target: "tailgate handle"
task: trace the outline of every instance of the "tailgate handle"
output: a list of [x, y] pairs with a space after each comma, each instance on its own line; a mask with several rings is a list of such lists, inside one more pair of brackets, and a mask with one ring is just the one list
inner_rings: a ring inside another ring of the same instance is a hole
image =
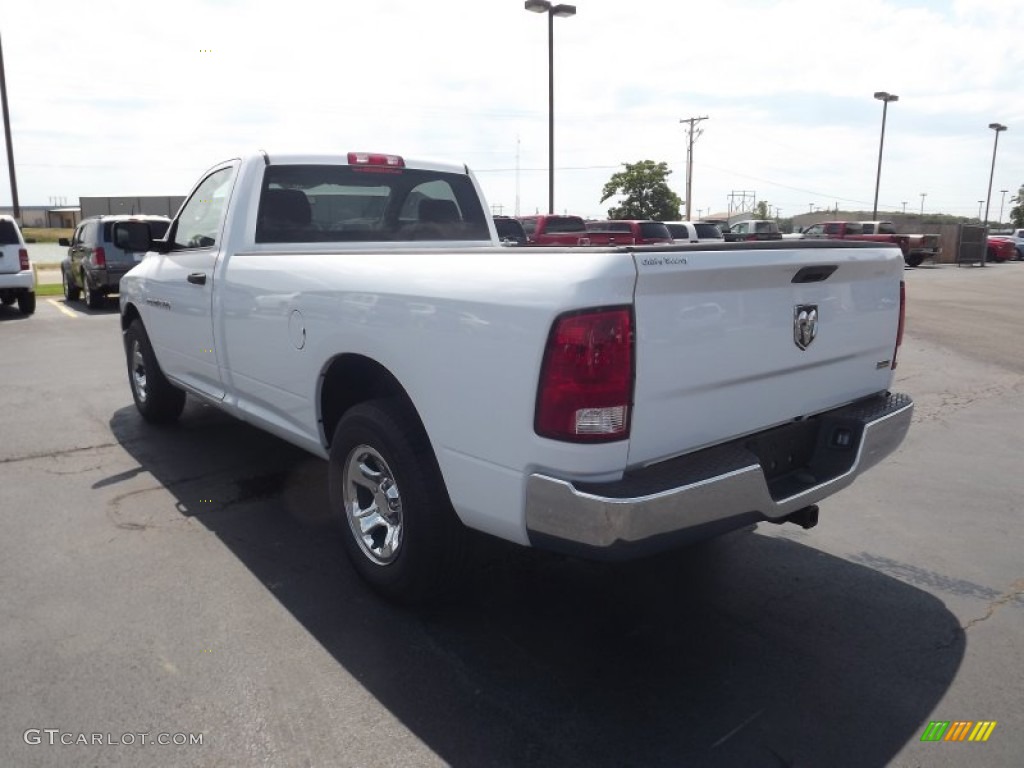
[[206, 273], [202, 272], [196, 272], [190, 273], [187, 277], [187, 282], [198, 285], [205, 285], [207, 277]]
[[824, 281], [836, 271], [838, 265], [821, 265], [801, 268], [792, 279], [791, 283], [811, 283]]

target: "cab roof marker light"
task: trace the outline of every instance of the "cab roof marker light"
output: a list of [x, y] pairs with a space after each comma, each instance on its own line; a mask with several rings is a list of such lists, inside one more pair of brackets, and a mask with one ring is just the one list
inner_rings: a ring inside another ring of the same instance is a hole
[[376, 153], [354, 152], [349, 152], [347, 156], [348, 163], [352, 165], [365, 165], [382, 166], [398, 168], [404, 168], [405, 164], [403, 158], [399, 156]]

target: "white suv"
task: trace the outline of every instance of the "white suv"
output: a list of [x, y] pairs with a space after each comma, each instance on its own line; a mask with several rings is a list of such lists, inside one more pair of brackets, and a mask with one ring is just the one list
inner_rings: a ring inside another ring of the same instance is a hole
[[31, 315], [36, 308], [35, 282], [24, 239], [15, 219], [5, 215], [0, 217], [0, 303], [5, 306], [10, 305], [17, 301], [20, 312], [25, 315]]
[[692, 243], [705, 242], [724, 242], [724, 237], [720, 229], [714, 223], [702, 222], [678, 221], [680, 222], [664, 222], [675, 242], [688, 242]]

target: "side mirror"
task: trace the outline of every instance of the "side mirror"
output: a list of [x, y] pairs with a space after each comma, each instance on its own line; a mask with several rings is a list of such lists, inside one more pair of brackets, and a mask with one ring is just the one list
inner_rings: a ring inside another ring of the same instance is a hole
[[150, 228], [148, 223], [139, 221], [128, 221], [114, 224], [113, 239], [116, 246], [124, 250], [132, 252], [146, 252], [152, 249], [153, 242]]
[[69, 238], [63, 237], [58, 239], [58, 244], [63, 247], [70, 247], [70, 242]]

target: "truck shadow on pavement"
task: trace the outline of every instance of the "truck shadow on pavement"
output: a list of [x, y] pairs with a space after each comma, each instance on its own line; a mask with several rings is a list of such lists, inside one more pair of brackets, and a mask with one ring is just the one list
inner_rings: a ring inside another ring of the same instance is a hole
[[[938, 598], [898, 580], [788, 539], [752, 533], [737, 534], [666, 557], [616, 567], [534, 552], [480, 537], [478, 559], [455, 603], [426, 613], [391, 607], [366, 590], [345, 561], [339, 536], [329, 523], [325, 462], [191, 400], [180, 424], [162, 429], [148, 427], [131, 407], [118, 410], [109, 422], [114, 435], [142, 468], [100, 481], [95, 487], [110, 486], [145, 470], [174, 495], [180, 514], [192, 517], [214, 533], [326, 650], [444, 763], [456, 766], [804, 766], [884, 766], [908, 743], [916, 740], [956, 674], [964, 655], [966, 635]], [[129, 507], [121, 510], [124, 525], [140, 525]]]

